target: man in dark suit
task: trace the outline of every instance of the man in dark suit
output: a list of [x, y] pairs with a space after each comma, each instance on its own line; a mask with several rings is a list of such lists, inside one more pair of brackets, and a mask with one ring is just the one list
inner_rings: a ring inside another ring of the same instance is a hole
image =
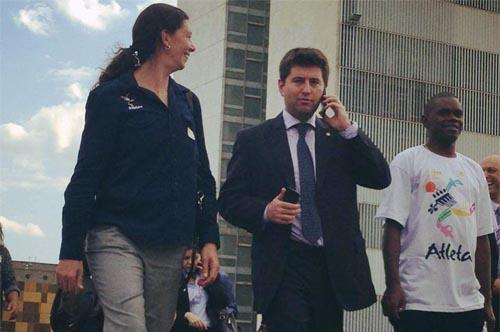
[[[234, 147], [233, 156], [228, 166], [227, 178], [219, 193], [220, 214], [229, 222], [253, 233], [252, 256], [252, 274], [255, 309], [262, 314], [270, 332], [342, 331], [343, 310], [358, 310], [369, 306], [376, 301], [363, 239], [359, 225], [356, 194], [356, 184], [380, 190], [390, 184], [389, 168], [381, 153], [356, 124], [350, 121], [344, 107], [337, 97], [324, 94], [329, 74], [328, 60], [320, 50], [309, 48], [295, 48], [286, 53], [280, 64], [279, 90], [284, 99], [285, 111], [276, 117], [259, 125], [239, 132]], [[285, 187], [293, 188], [300, 193], [300, 204], [285, 202]], [[336, 114], [319, 119], [313, 115], [320, 103], [326, 108], [331, 108]]]

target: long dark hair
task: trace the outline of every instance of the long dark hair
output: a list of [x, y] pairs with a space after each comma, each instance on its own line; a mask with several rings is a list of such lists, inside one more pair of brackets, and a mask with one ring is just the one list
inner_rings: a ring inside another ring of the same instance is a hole
[[164, 3], [157, 3], [149, 6], [142, 11], [137, 18], [133, 27], [132, 34], [132, 45], [127, 48], [118, 48], [110, 62], [101, 73], [97, 85], [117, 77], [123, 73], [148, 60], [154, 53], [161, 42], [161, 31], [164, 30], [170, 33], [175, 33], [189, 17], [185, 12], [178, 8]]

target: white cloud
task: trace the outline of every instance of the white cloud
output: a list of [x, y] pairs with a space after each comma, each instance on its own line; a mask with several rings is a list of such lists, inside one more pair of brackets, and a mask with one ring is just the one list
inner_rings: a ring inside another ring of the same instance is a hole
[[73, 99], [81, 100], [84, 98], [86, 94], [79, 83], [72, 83], [67, 87], [66, 92], [69, 97]]
[[149, 1], [144, 1], [143, 3], [136, 5], [136, 7], [139, 12], [146, 8], [148, 6], [154, 3], [160, 3], [160, 2], [175, 6], [177, 6], [177, 0], [147, 0]]
[[2, 126], [5, 132], [6, 138], [10, 140], [17, 141], [19, 141], [26, 137], [27, 134], [25, 129], [21, 126], [13, 123], [8, 123], [4, 125], [2, 125]]
[[4, 230], [14, 232], [18, 234], [25, 235], [33, 237], [44, 237], [45, 235], [40, 226], [30, 223], [26, 224], [22, 224], [16, 221], [10, 220], [3, 216], [0, 216], [0, 222]]
[[51, 26], [53, 22], [52, 17], [52, 9], [45, 5], [36, 5], [31, 7], [26, 7], [20, 10], [15, 18], [17, 22], [27, 27], [32, 33], [39, 35], [48, 36], [51, 30]]
[[83, 126], [84, 114], [84, 103], [75, 103], [65, 102], [61, 104], [49, 107], [44, 107], [34, 116], [29, 120], [29, 124], [32, 128], [31, 135], [36, 135], [38, 131], [45, 131], [49, 132], [49, 139], [53, 140], [55, 151], [61, 153], [70, 146], [72, 142], [79, 138], [79, 135]]
[[61, 79], [69, 81], [77, 81], [88, 78], [93, 75], [95, 71], [89, 67], [82, 66], [77, 68], [71, 67], [67, 67], [56, 69], [49, 70], [49, 74], [53, 76], [54, 78]]
[[0, 184], [6, 188], [54, 188], [61, 191], [67, 184], [74, 165], [79, 142], [84, 122], [84, 109], [85, 105], [82, 99], [85, 94], [76, 82], [68, 87], [77, 100], [39, 109], [37, 113], [24, 123], [6, 123], [0, 125], [0, 145], [2, 150], [0, 166]]
[[127, 15], [126, 10], [121, 7], [115, 0], [111, 0], [105, 4], [98, 0], [55, 0], [56, 4], [63, 14], [72, 20], [94, 30], [105, 30], [108, 24], [114, 19], [123, 17]]

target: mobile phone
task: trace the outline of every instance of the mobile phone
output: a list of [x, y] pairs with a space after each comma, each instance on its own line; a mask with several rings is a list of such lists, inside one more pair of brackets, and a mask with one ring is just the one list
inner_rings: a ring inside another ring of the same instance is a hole
[[296, 204], [298, 203], [300, 198], [300, 194], [292, 188], [286, 187], [285, 189], [285, 193], [283, 199], [283, 201], [290, 203]]
[[[335, 116], [335, 111], [328, 107], [325, 107], [325, 105], [321, 104], [321, 110], [319, 111], [319, 115], [324, 118], [324, 117], [328, 117], [330, 118]], [[322, 97], [326, 95], [326, 89], [324, 89], [323, 92]]]

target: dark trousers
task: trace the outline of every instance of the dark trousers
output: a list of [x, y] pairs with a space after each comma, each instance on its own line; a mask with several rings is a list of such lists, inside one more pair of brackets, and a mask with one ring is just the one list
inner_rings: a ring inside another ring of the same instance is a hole
[[500, 332], [500, 296], [498, 295], [493, 295], [492, 300], [492, 305], [494, 313], [496, 319], [495, 326], [495, 332]]
[[395, 332], [483, 332], [484, 320], [483, 309], [456, 313], [428, 312], [411, 310], [407, 310], [400, 313], [400, 321], [391, 321]]
[[264, 314], [263, 320], [267, 326], [269, 332], [343, 332], [343, 311], [337, 300], [329, 279], [324, 251], [323, 249], [309, 246], [292, 241], [291, 250], [288, 254], [284, 276], [279, 288], [269, 308]]

